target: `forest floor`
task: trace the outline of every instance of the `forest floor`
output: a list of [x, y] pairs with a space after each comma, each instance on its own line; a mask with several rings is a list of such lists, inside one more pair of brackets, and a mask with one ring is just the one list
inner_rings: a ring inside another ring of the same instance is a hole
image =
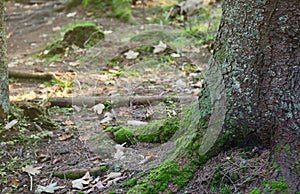
[[[140, 143], [132, 146], [121, 146], [113, 141], [103, 130], [110, 126], [123, 125], [135, 127], [177, 115], [190, 104], [196, 101], [201, 89], [204, 71], [207, 67], [210, 53], [205, 45], [192, 35], [187, 34], [183, 28], [156, 22], [156, 15], [162, 14], [163, 9], [154, 9], [155, 1], [148, 5], [148, 9], [144, 15], [142, 7], [138, 6], [133, 9], [133, 17], [130, 23], [123, 23], [114, 18], [95, 18], [80, 7], [54, 12], [54, 5], [60, 5], [58, 1], [40, 1], [41, 4], [23, 4], [11, 2], [6, 2], [7, 14], [7, 27], [9, 66], [9, 71], [34, 74], [39, 73], [51, 73], [60, 81], [50, 82], [26, 79], [10, 79], [10, 96], [12, 102], [39, 99], [44, 102], [52, 98], [69, 98], [72, 106], [56, 106], [46, 107], [51, 119], [56, 125], [55, 129], [48, 130], [36, 124], [36, 130], [28, 130], [25, 124], [21, 127], [22, 131], [17, 131], [13, 126], [7, 131], [1, 131], [1, 149], [0, 189], [1, 193], [29, 193], [56, 190], [55, 193], [120, 193], [126, 193], [125, 182], [135, 177], [140, 178], [162, 162], [173, 144], [169, 143], [159, 144]], [[267, 171], [269, 150], [259, 151], [252, 149], [246, 150], [233, 150], [225, 152], [214, 158], [198, 171], [188, 185], [181, 190], [173, 188], [174, 193], [249, 193], [262, 178]], [[43, 54], [45, 47], [62, 36], [63, 29], [77, 21], [96, 23], [105, 33], [105, 39], [94, 47], [87, 49], [75, 48], [60, 58], [44, 59], [38, 58]], [[77, 189], [68, 177], [57, 178], [54, 174], [69, 174], [71, 172], [79, 173], [74, 178], [78, 180]], [[155, 54], [150, 48], [158, 46], [160, 41], [168, 47]], [[126, 52], [139, 50], [140, 54], [132, 59], [126, 58]], [[93, 178], [80, 179], [87, 171], [99, 174]], [[107, 108], [97, 113], [97, 104], [104, 104]], [[230, 178], [229, 174], [236, 174], [236, 179]], [[89, 99], [85, 106], [81, 104], [85, 99]], [[118, 59], [118, 63], [113, 63], [113, 58]], [[178, 100], [171, 100], [174, 96]], [[247, 157], [254, 154], [256, 157]]]

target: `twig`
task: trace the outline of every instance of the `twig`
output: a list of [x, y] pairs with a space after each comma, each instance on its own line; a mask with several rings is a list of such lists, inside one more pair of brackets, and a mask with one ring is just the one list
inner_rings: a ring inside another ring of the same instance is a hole
[[28, 174], [30, 178], [30, 191], [32, 191], [33, 187], [33, 178], [28, 172]]

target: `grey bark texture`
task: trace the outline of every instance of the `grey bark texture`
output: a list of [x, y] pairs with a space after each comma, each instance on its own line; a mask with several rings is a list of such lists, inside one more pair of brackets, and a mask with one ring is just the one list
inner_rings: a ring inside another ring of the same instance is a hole
[[224, 0], [223, 5], [223, 14], [218, 34], [213, 57], [206, 75], [207, 86], [211, 97], [212, 111], [207, 131], [221, 131], [221, 134], [232, 134], [232, 139], [237, 138], [252, 141], [252, 144], [269, 146], [273, 151], [272, 163], [281, 169], [272, 173], [269, 178], [276, 180], [285, 179], [290, 186], [292, 193], [300, 190], [300, 171], [299, 167], [300, 153], [300, 5], [299, 0], [289, 0], [281, 1], [261, 0], [257, 1], [251, 0]]
[[8, 82], [7, 63], [7, 53], [6, 40], [5, 29], [4, 10], [4, 4], [3, 0], [0, 0], [0, 123], [1, 121], [2, 123], [9, 113], [10, 106], [9, 101], [9, 86]]

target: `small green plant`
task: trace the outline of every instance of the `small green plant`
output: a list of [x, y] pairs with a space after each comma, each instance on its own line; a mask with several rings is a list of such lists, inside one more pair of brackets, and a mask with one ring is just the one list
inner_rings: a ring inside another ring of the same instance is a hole
[[45, 82], [44, 84], [48, 86], [57, 86], [56, 91], [64, 92], [68, 93], [72, 91], [74, 82], [73, 78], [69, 77], [66, 77], [62, 79], [58, 79], [52, 80], [49, 82]]
[[[214, 175], [212, 181], [211, 189], [214, 193], [215, 192], [222, 194], [231, 194], [232, 192], [232, 191], [227, 184], [225, 184], [224, 180], [224, 176], [220, 171], [215, 174]], [[220, 166], [219, 168], [221, 168]]]
[[56, 113], [61, 113], [65, 115], [71, 115], [73, 112], [73, 108], [71, 107], [64, 107], [54, 106], [50, 109], [49, 113], [50, 115]]
[[107, 111], [111, 110], [114, 104], [112, 101], [108, 100], [103, 103], [105, 107], [104, 110], [105, 111]]
[[131, 0], [112, 0], [112, 5], [113, 15], [120, 19], [121, 21], [125, 22], [129, 22], [129, 21], [131, 17]]
[[264, 188], [262, 192], [261, 191], [259, 188], [256, 188], [249, 193], [251, 194], [265, 194], [269, 193], [271, 194], [280, 193], [287, 194], [289, 190], [289, 185], [287, 184], [285, 179], [280, 179], [282, 180], [274, 181], [266, 181], [264, 184]]
[[17, 82], [15, 81], [17, 80], [13, 78], [9, 78], [8, 80], [10, 84], [13, 83]]
[[260, 194], [260, 190], [261, 189], [257, 188], [253, 190], [249, 193], [252, 194]]

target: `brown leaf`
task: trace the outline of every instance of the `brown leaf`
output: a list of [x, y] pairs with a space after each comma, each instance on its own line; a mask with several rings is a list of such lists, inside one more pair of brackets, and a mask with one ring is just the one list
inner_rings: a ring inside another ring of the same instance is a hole
[[22, 168], [23, 171], [29, 173], [27, 174], [35, 175], [40, 173], [40, 169], [43, 167], [33, 167], [32, 165], [28, 165]]
[[72, 133], [68, 133], [64, 134], [58, 138], [60, 141], [64, 141], [73, 137], [74, 134]]

